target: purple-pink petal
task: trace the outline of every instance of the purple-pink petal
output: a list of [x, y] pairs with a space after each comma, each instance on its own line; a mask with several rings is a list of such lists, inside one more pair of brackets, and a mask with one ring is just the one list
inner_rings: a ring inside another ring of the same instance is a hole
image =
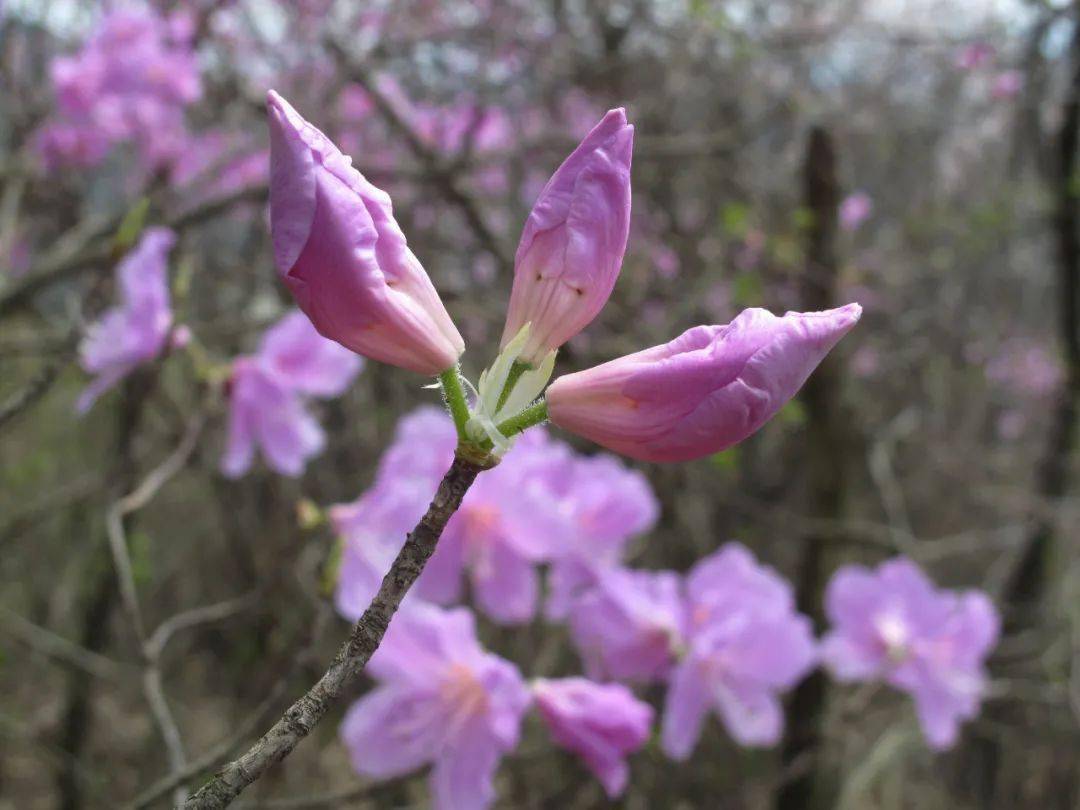
[[679, 577], [675, 573], [614, 569], [600, 574], [595, 585], [575, 601], [570, 617], [571, 635], [590, 678], [601, 680], [610, 678], [647, 682], [665, 677], [674, 663], [676, 649], [683, 641], [685, 618]]
[[267, 97], [271, 140], [271, 222], [276, 266], [300, 307], [321, 334], [359, 354], [433, 376], [453, 367], [465, 346], [428, 276], [407, 245], [405, 237], [394, 218], [389, 195], [369, 183], [326, 136], [302, 118], [281, 96], [271, 90]]
[[353, 381], [363, 366], [362, 359], [338, 344], [321, 336], [302, 312], [293, 311], [282, 318], [263, 335], [256, 355], [265, 371], [283, 386], [306, 395], [330, 398], [340, 396]]
[[172, 324], [167, 268], [167, 257], [175, 241], [175, 234], [167, 228], [149, 228], [139, 242], [118, 265], [116, 273], [120, 302], [105, 313], [99, 321], [91, 327], [79, 347], [79, 361], [84, 370], [99, 376], [79, 397], [76, 409], [79, 414], [85, 413], [99, 396], [140, 365], [157, 358], [166, 348]]
[[518, 745], [522, 717], [533, 699], [515, 665], [483, 650], [476, 637], [472, 614], [466, 609], [445, 610], [416, 602], [404, 607], [394, 619], [367, 670], [380, 683], [350, 710], [340, 732], [358, 772], [378, 778], [400, 775], [430, 762], [433, 805], [438, 810], [484, 810], [494, 799], [493, 776], [501, 757]]
[[858, 321], [862, 308], [855, 304], [821, 313], [791, 313], [779, 318], [762, 309], [747, 309], [727, 326], [695, 327], [666, 345], [654, 347], [556, 380], [546, 394], [552, 423], [625, 455], [651, 461], [683, 461], [714, 453], [745, 439], [768, 421], [797, 391], [829, 351]]
[[318, 423], [305, 408], [298, 395], [269, 376], [250, 358], [240, 358], [234, 362], [230, 388], [230, 412], [226, 452], [221, 461], [222, 472], [228, 477], [235, 478], [247, 473], [257, 447], [271, 468], [284, 475], [295, 477], [301, 474], [308, 460], [320, 453], [325, 444], [325, 435]]
[[853, 565], [840, 569], [829, 583], [826, 596], [826, 613], [832, 625], [822, 644], [822, 658], [830, 670], [840, 680], [882, 680], [912, 696], [927, 741], [934, 748], [947, 748], [955, 742], [961, 722], [976, 716], [986, 685], [985, 660], [997, 640], [1001, 626], [996, 609], [985, 595], [976, 591], [957, 593], [938, 589], [912, 561], [897, 557], [872, 570]]
[[627, 755], [641, 748], [648, 739], [653, 716], [652, 707], [636, 698], [628, 688], [619, 684], [598, 684], [583, 678], [566, 678], [555, 680], [537, 680], [533, 686], [533, 693], [539, 713], [557, 744], [581, 756], [586, 765], [599, 779], [609, 797], [614, 799], [624, 792], [629, 776], [629, 769], [625, 759]]
[[556, 171], [544, 187], [524, 227], [515, 258], [515, 276], [502, 343], [504, 347], [527, 323], [531, 325], [529, 338], [522, 352], [523, 361], [537, 365], [548, 352], [559, 347], [592, 321], [608, 299], [619, 274], [629, 232], [630, 210], [630, 168], [634, 128], [627, 124], [623, 109], [611, 110]]

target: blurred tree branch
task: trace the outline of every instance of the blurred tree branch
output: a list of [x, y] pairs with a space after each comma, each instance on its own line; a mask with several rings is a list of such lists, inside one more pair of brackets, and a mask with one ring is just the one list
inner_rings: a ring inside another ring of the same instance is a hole
[[[57, 247], [43, 258], [36, 269], [0, 298], [0, 319], [28, 306], [36, 295], [55, 284], [96, 268], [105, 267], [117, 258], [115, 241], [112, 235], [123, 219], [123, 213], [88, 227], [86, 223], [82, 223], [57, 240]], [[177, 231], [213, 219], [237, 205], [261, 202], [268, 196], [266, 186], [252, 186], [199, 204], [164, 218], [163, 224]]]
[[[806, 241], [805, 266], [802, 279], [802, 306], [808, 311], [821, 311], [837, 306], [838, 267], [837, 242], [840, 189], [837, 174], [836, 147], [829, 131], [818, 125], [810, 130], [803, 167], [804, 205], [809, 214]], [[807, 409], [806, 442], [806, 467], [809, 507], [814, 518], [839, 521], [843, 496], [843, 465], [846, 446], [845, 435], [839, 422], [840, 372], [836, 357], [827, 357], [803, 387], [801, 398]], [[791, 698], [782, 755], [787, 765], [806, 756], [812, 765], [800, 775], [786, 781], [775, 798], [778, 810], [807, 810], [835, 805], [835, 788], [822, 756], [823, 737], [822, 728], [827, 686], [825, 674], [820, 669], [812, 673], [797, 686]], [[815, 533], [803, 536], [795, 573], [796, 600], [799, 610], [813, 619], [818, 633], [824, 629], [823, 594], [829, 574], [828, 537]]]
[[39, 626], [27, 620], [5, 607], [0, 606], [0, 622], [9, 635], [21, 641], [33, 650], [58, 661], [64, 665], [74, 667], [93, 677], [109, 680], [116, 680], [122, 669], [122, 665], [95, 651], [84, 648], [44, 627]]
[[297, 654], [290, 653], [287, 668], [266, 693], [255, 710], [237, 724], [235, 730], [225, 739], [201, 755], [192, 759], [186, 767], [170, 773], [148, 788], [129, 804], [125, 806], [127, 810], [142, 810], [179, 786], [219, 765], [234, 752], [244, 740], [269, 718], [271, 712], [285, 694], [293, 676], [313, 659], [319, 642], [332, 613], [327, 605], [321, 603], [316, 606], [316, 612], [309, 638]]

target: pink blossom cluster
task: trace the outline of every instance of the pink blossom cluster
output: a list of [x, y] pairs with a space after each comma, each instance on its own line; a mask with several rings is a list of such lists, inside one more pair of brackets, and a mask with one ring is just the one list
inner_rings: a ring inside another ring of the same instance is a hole
[[[684, 574], [626, 568], [628, 541], [652, 527], [659, 510], [646, 480], [610, 456], [583, 457], [536, 426], [546, 421], [627, 457], [656, 462], [690, 461], [725, 449], [751, 436], [776, 414], [862, 314], [858, 303], [823, 312], [775, 314], [751, 307], [726, 324], [699, 325], [664, 343], [549, 382], [559, 348], [586, 328], [606, 304], [619, 275], [631, 225], [630, 175], [634, 132], [622, 108], [606, 113], [543, 185], [522, 230], [500, 352], [467, 397], [458, 362], [466, 345], [395, 217], [389, 194], [368, 181], [332, 141], [272, 90], [268, 96], [271, 142], [271, 222], [275, 260], [282, 279], [319, 333], [351, 351], [439, 379], [449, 412], [424, 408], [404, 418], [369, 487], [355, 502], [330, 508], [330, 519], [342, 542], [335, 601], [341, 615], [355, 620], [367, 609], [454, 456], [486, 468], [469, 489], [370, 664], [378, 686], [351, 709], [341, 730], [358, 772], [384, 779], [430, 764], [434, 807], [458, 810], [490, 806], [498, 762], [517, 747], [526, 711], [534, 702], [555, 743], [577, 753], [614, 797], [627, 784], [627, 758], [647, 739], [653, 711], [620, 682], [659, 684], [665, 690], [660, 746], [674, 760], [690, 756], [708, 716], [716, 713], [735, 742], [750, 746], [775, 745], [783, 732], [782, 698], [822, 657], [809, 620], [797, 611], [791, 586], [739, 544], [725, 545]], [[859, 672], [907, 689], [951, 718], [921, 716], [932, 744], [943, 741], [937, 724], [972, 716], [983, 682], [968, 677], [961, 707], [928, 694], [978, 670], [996, 634], [972, 630], [975, 613], [947, 614], [948, 595], [935, 616], [947, 626], [912, 621], [901, 652], [925, 678], [883, 668]], [[499, 625], [521, 625], [543, 612], [547, 620], [565, 621], [588, 677], [526, 682], [517, 666], [484, 650], [477, 639], [474, 613], [462, 606], [467, 592], [478, 610]], [[862, 628], [840, 610], [830, 637], [863, 643]], [[878, 590], [888, 606], [906, 597], [888, 581]], [[274, 435], [305, 420], [292, 415], [273, 422]], [[458, 137], [439, 120], [428, 137]], [[271, 398], [258, 391], [249, 407]]]
[[815, 666], [817, 656], [811, 621], [797, 613], [790, 586], [771, 569], [759, 564], [748, 550], [734, 542], [698, 562], [684, 578], [671, 571], [611, 570], [578, 597], [569, 614], [572, 638], [591, 677], [667, 684], [662, 737], [663, 750], [674, 759], [685, 759], [692, 752], [707, 713], [716, 712], [735, 741], [743, 745], [766, 746], [778, 743], [784, 725], [779, 695], [794, 686]]
[[236, 478], [247, 472], [253, 462], [256, 450], [260, 450], [268, 465], [282, 475], [300, 476], [309, 459], [320, 453], [326, 443], [324, 431], [304, 403], [307, 398], [333, 398], [343, 394], [362, 368], [362, 360], [339, 345], [320, 336], [303, 313], [293, 310], [265, 332], [254, 355], [236, 358], [232, 363], [229, 384], [229, 411], [227, 445], [221, 461], [221, 470], [227, 477]]
[[1055, 392], [1063, 382], [1064, 371], [1061, 361], [1043, 344], [1030, 338], [1014, 337], [1004, 342], [986, 362], [984, 369], [987, 379], [1002, 386], [1019, 395], [1033, 397], [1045, 397]]
[[[540, 600], [539, 564], [549, 564], [552, 592], [546, 607], [550, 615], [564, 615], [571, 595], [600, 571], [619, 564], [628, 540], [651, 529], [659, 513], [655, 497], [644, 476], [609, 456], [583, 457], [537, 428], [523, 435], [496, 468], [479, 477], [444, 532], [437, 549], [410, 596], [442, 604], [456, 604], [463, 596], [463, 575], [467, 573], [472, 595], [479, 609], [495, 622], [518, 625], [534, 618]], [[335, 603], [342, 615], [355, 620], [368, 605], [391, 562], [426, 509], [435, 488], [453, 458], [457, 438], [452, 420], [440, 409], [426, 406], [404, 418], [380, 463], [372, 486], [353, 503], [331, 507], [331, 520], [344, 545]]]
[[256, 147], [235, 134], [223, 129], [212, 129], [190, 137], [181, 154], [177, 155], [170, 168], [170, 183], [179, 188], [189, 188], [195, 191], [195, 200], [219, 198], [238, 191], [266, 183], [268, 179], [269, 151], [265, 148]]
[[[808, 618], [797, 612], [791, 585], [743, 546], [731, 542], [703, 559], [686, 574], [625, 568], [627, 541], [651, 529], [657, 517], [656, 501], [646, 480], [610, 456], [585, 457], [534, 429], [471, 489], [389, 632], [379, 656], [398, 657], [411, 674], [378, 666], [373, 672], [381, 685], [350, 709], [341, 733], [359, 772], [377, 778], [399, 775], [431, 762], [435, 807], [484, 808], [491, 802], [496, 765], [517, 746], [522, 718], [531, 704], [548, 726], [554, 742], [578, 754], [614, 797], [624, 789], [629, 773], [626, 760], [648, 737], [654, 711], [626, 686], [656, 684], [665, 688], [660, 739], [663, 752], [676, 761], [690, 757], [708, 715], [716, 714], [734, 741], [745, 746], [775, 746], [784, 731], [781, 697], [823, 660], [839, 680], [879, 679], [913, 695], [927, 739], [934, 748], [952, 744], [960, 720], [974, 716], [987, 682], [981, 665], [997, 637], [997, 615], [984, 595], [936, 590], [911, 562], [897, 559], [872, 572], [852, 566], [838, 571], [829, 589], [827, 609], [832, 628], [819, 646]], [[372, 486], [354, 503], [331, 508], [331, 521], [343, 544], [335, 600], [342, 615], [354, 621], [366, 608], [451, 458], [456, 441], [452, 421], [438, 408], [422, 408], [403, 419], [376, 472]], [[435, 606], [461, 604], [466, 571], [475, 608], [498, 624], [515, 624], [533, 619], [546, 583], [546, 619], [566, 622], [587, 676], [526, 683], [516, 666], [479, 648], [472, 614], [465, 606], [442, 611]]]
[[191, 40], [193, 33], [190, 15], [180, 10], [167, 18], [150, 9], [123, 8], [108, 12], [77, 54], [55, 58], [50, 70], [57, 104], [55, 113], [39, 131], [37, 145], [45, 166], [52, 171], [69, 165], [82, 168], [97, 166], [117, 143], [130, 143], [135, 147], [145, 168], [151, 170], [166, 166], [182, 154], [188, 139], [183, 110], [201, 96], [201, 80]]
[[100, 396], [138, 368], [160, 356], [168, 346], [173, 324], [168, 275], [168, 255], [176, 240], [175, 234], [167, 228], [158, 227], [147, 230], [133, 249], [121, 260], [116, 270], [116, 284], [120, 302], [109, 310], [88, 329], [79, 347], [79, 363], [85, 371], [96, 376], [77, 399], [76, 409], [79, 414], [85, 414]]
[[991, 98], [998, 100], [1007, 100], [1016, 96], [1023, 88], [1025, 81], [1024, 73], [1014, 68], [1004, 69], [994, 68], [998, 55], [997, 50], [990, 44], [984, 41], [975, 41], [964, 46], [957, 54], [956, 65], [962, 71], [972, 73], [991, 71], [989, 91]]
[[356, 771], [377, 780], [402, 775], [429, 763], [433, 806], [439, 810], [483, 810], [495, 799], [494, 777], [500, 761], [518, 746], [525, 713], [534, 705], [555, 744], [579, 755], [613, 798], [624, 790], [630, 773], [624, 757], [645, 745], [652, 721], [652, 709], [620, 684], [597, 684], [581, 678], [543, 679], [527, 684], [515, 664], [484, 650], [478, 641], [473, 615], [465, 607], [447, 610], [416, 602], [397, 617], [367, 668], [378, 685], [349, 709], [340, 729]]

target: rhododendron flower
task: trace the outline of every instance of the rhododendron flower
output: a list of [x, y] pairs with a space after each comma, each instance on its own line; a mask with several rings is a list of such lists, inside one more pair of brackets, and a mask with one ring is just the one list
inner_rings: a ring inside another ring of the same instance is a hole
[[428, 276], [409, 248], [393, 214], [389, 195], [369, 183], [325, 135], [302, 118], [282, 97], [270, 90], [268, 98], [271, 145], [271, 224], [276, 264], [292, 294], [321, 334], [362, 355], [432, 376], [453, 367], [465, 346]]
[[635, 571], [624, 569], [615, 569], [601, 573], [595, 584], [575, 601], [570, 617], [571, 634], [589, 677], [597, 680], [612, 679], [647, 682], [665, 678], [673, 666], [678, 648], [684, 636], [685, 614], [679, 575], [668, 571]]
[[339, 396], [347, 389], [363, 366], [362, 359], [318, 334], [307, 317], [302, 312], [292, 311], [284, 316], [262, 336], [256, 355], [260, 367], [284, 387], [303, 394], [319, 397], [332, 398]]
[[533, 685], [532, 691], [539, 713], [557, 744], [581, 756], [585, 764], [599, 779], [609, 797], [614, 799], [624, 792], [629, 776], [629, 769], [625, 757], [641, 748], [648, 739], [654, 712], [649, 705], [637, 699], [629, 689], [619, 684], [598, 684], [583, 678], [567, 678], [555, 680], [538, 680]]
[[844, 566], [832, 577], [826, 592], [826, 613], [833, 626], [821, 645], [823, 658], [833, 675], [843, 681], [882, 680], [912, 696], [924, 735], [931, 746], [941, 750], [955, 744], [960, 722], [975, 717], [988, 680], [982, 664], [998, 640], [1000, 624], [997, 612], [985, 594], [977, 591], [954, 592], [937, 589], [913, 562], [898, 557], [872, 570], [857, 566]]
[[140, 365], [158, 357], [167, 347], [172, 321], [167, 270], [167, 256], [175, 241], [175, 234], [167, 228], [149, 228], [139, 242], [118, 265], [116, 274], [121, 303], [106, 312], [100, 320], [91, 327], [79, 347], [79, 358], [82, 368], [98, 377], [81, 393], [76, 405], [77, 412], [82, 414], [89, 410], [97, 398]]
[[[343, 543], [335, 593], [335, 603], [339, 614], [351, 620], [358, 619], [370, 602], [409, 532], [423, 515], [440, 480], [451, 462], [457, 439], [453, 424], [442, 409], [431, 406], [420, 408], [399, 420], [393, 441], [381, 458], [372, 486], [353, 503], [334, 505], [329, 511], [331, 524]], [[449, 571], [444, 571], [441, 540], [435, 553], [407, 597], [443, 603], [453, 601], [460, 589], [460, 562], [455, 558], [449, 560]]]
[[1044, 343], [1021, 337], [1006, 340], [986, 362], [984, 370], [987, 378], [1010, 389], [1014, 393], [1022, 396], [1045, 397], [1056, 392], [1064, 380], [1064, 371], [1060, 358]]
[[215, 129], [190, 138], [182, 154], [177, 156], [170, 169], [170, 181], [175, 187], [184, 187], [187, 197], [195, 201], [218, 198], [266, 183], [269, 175], [269, 151], [264, 148], [256, 148], [245, 140], [223, 130]]
[[768, 421], [798, 390], [827, 353], [858, 321], [862, 309], [856, 303], [819, 313], [789, 313], [779, 318], [762, 309], [747, 309], [726, 326], [697, 326], [670, 342], [556, 380], [547, 391], [548, 410], [552, 423], [624, 455], [648, 461], [683, 461], [715, 453], [745, 439]]
[[38, 147], [49, 169], [70, 165], [88, 167], [101, 162], [112, 145], [122, 142], [133, 142], [148, 170], [164, 166], [181, 154], [187, 139], [183, 110], [202, 95], [199, 73], [188, 30], [179, 24], [180, 16], [165, 18], [150, 10], [127, 9], [109, 11], [78, 54], [55, 59], [51, 66], [51, 78], [57, 98], [57, 111], [38, 134]]
[[703, 720], [709, 711], [717, 712], [734, 740], [744, 746], [769, 746], [779, 741], [783, 728], [783, 708], [778, 694], [794, 686], [815, 665], [816, 653], [811, 622], [796, 612], [791, 587], [769, 568], [759, 565], [750, 552], [737, 544], [730, 544], [696, 564], [686, 580], [687, 615], [685, 655], [672, 672], [664, 710], [662, 745], [669, 757], [687, 759], [700, 735]]
[[366, 669], [380, 684], [351, 707], [339, 730], [357, 773], [380, 780], [402, 775], [431, 762], [432, 806], [438, 810], [483, 810], [494, 800], [493, 776], [501, 757], [518, 745], [522, 717], [532, 698], [515, 665], [483, 650], [477, 640], [473, 617], [467, 609], [444, 610], [428, 605], [414, 603], [395, 618]]
[[[547, 483], [561, 469], [569, 469], [573, 462], [567, 446], [551, 441], [541, 429], [525, 434], [497, 467], [478, 478], [445, 529], [436, 550], [415, 587], [418, 597], [445, 604], [460, 599], [463, 571], [468, 573], [476, 603], [493, 620], [503, 623], [522, 623], [534, 616], [540, 590], [536, 564], [550, 555], [551, 532], [559, 530], [541, 515], [553, 505]], [[423, 408], [402, 420], [397, 437], [380, 464], [375, 483], [355, 504], [332, 508], [331, 519], [345, 542], [336, 597], [339, 610], [348, 618], [357, 618], [372, 598], [406, 536], [426, 510], [433, 490], [452, 461], [456, 440], [455, 428], [445, 413], [433, 408]]]
[[854, 231], [871, 216], [873, 209], [873, 200], [866, 192], [859, 191], [849, 195], [842, 200], [839, 207], [839, 220], [842, 228], [848, 231]]
[[991, 86], [991, 94], [994, 99], [1003, 100], [1011, 99], [1021, 91], [1024, 85], [1024, 74], [1020, 71], [1016, 69], [1003, 71], [995, 76]]
[[657, 521], [659, 505], [647, 478], [639, 472], [626, 467], [615, 457], [600, 455], [575, 459], [572, 465], [554, 467], [548, 486], [553, 507], [534, 516], [537, 521], [549, 521], [548, 536], [551, 541], [551, 566], [547, 578], [549, 593], [544, 612], [550, 620], [565, 618], [577, 595], [594, 583], [601, 572], [615, 567], [622, 561], [625, 544], [631, 537], [647, 532]]
[[50, 172], [64, 167], [89, 168], [99, 165], [108, 153], [112, 144], [108, 137], [98, 129], [56, 121], [50, 121], [43, 126], [36, 136], [35, 146], [45, 169]]
[[317, 421], [306, 409], [302, 396], [329, 398], [341, 395], [362, 368], [362, 361], [350, 352], [319, 335], [303, 313], [293, 311], [265, 333], [255, 356], [237, 358], [233, 363], [229, 387], [229, 417], [227, 447], [221, 463], [222, 472], [229, 477], [239, 477], [249, 469], [257, 446], [273, 470], [288, 476], [300, 476], [309, 459], [322, 451], [326, 436]]
[[515, 258], [515, 275], [502, 342], [503, 348], [531, 323], [529, 337], [519, 359], [534, 366], [590, 323], [608, 300], [620, 270], [628, 236], [631, 204], [630, 168], [634, 128], [627, 124], [624, 109], [610, 110], [549, 179], [526, 222]]
[[985, 41], [977, 41], [964, 46], [957, 55], [956, 64], [961, 70], [970, 71], [980, 68], [990, 63], [995, 55], [995, 48]]
[[[552, 442], [542, 429], [534, 429], [521, 436], [497, 467], [479, 477], [446, 527], [439, 548], [441, 571], [445, 576], [453, 576], [454, 569], [467, 571], [475, 604], [492, 620], [506, 624], [527, 622], [535, 615], [541, 583], [535, 566], [549, 557], [551, 538], [538, 514], [553, 507], [544, 479], [556, 469], [567, 469], [571, 464], [571, 453], [565, 445]], [[456, 587], [451, 599], [459, 596]]]
[[272, 377], [252, 358], [238, 358], [233, 364], [229, 387], [229, 419], [226, 451], [221, 461], [221, 470], [226, 477], [237, 478], [247, 472], [254, 458], [255, 450], [259, 448], [270, 467], [281, 474], [293, 477], [300, 475], [309, 460], [320, 453], [325, 445], [325, 435], [317, 420], [308, 412], [299, 396]]

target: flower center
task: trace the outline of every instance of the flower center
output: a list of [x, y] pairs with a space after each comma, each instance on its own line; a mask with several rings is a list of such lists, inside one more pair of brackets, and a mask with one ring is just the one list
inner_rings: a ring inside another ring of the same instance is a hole
[[907, 657], [910, 638], [907, 625], [901, 617], [895, 614], [886, 614], [876, 618], [875, 626], [881, 641], [885, 647], [888, 658], [895, 663], [900, 663]]
[[496, 507], [488, 505], [481, 506], [480, 505], [465, 507], [465, 520], [467, 524], [469, 537], [473, 538], [490, 533], [495, 527], [498, 521], [499, 513]]
[[443, 700], [449, 708], [449, 723], [452, 728], [458, 728], [471, 719], [486, 712], [488, 707], [488, 696], [483, 684], [477, 679], [472, 669], [461, 663], [454, 663], [447, 669], [440, 687], [440, 693]]

